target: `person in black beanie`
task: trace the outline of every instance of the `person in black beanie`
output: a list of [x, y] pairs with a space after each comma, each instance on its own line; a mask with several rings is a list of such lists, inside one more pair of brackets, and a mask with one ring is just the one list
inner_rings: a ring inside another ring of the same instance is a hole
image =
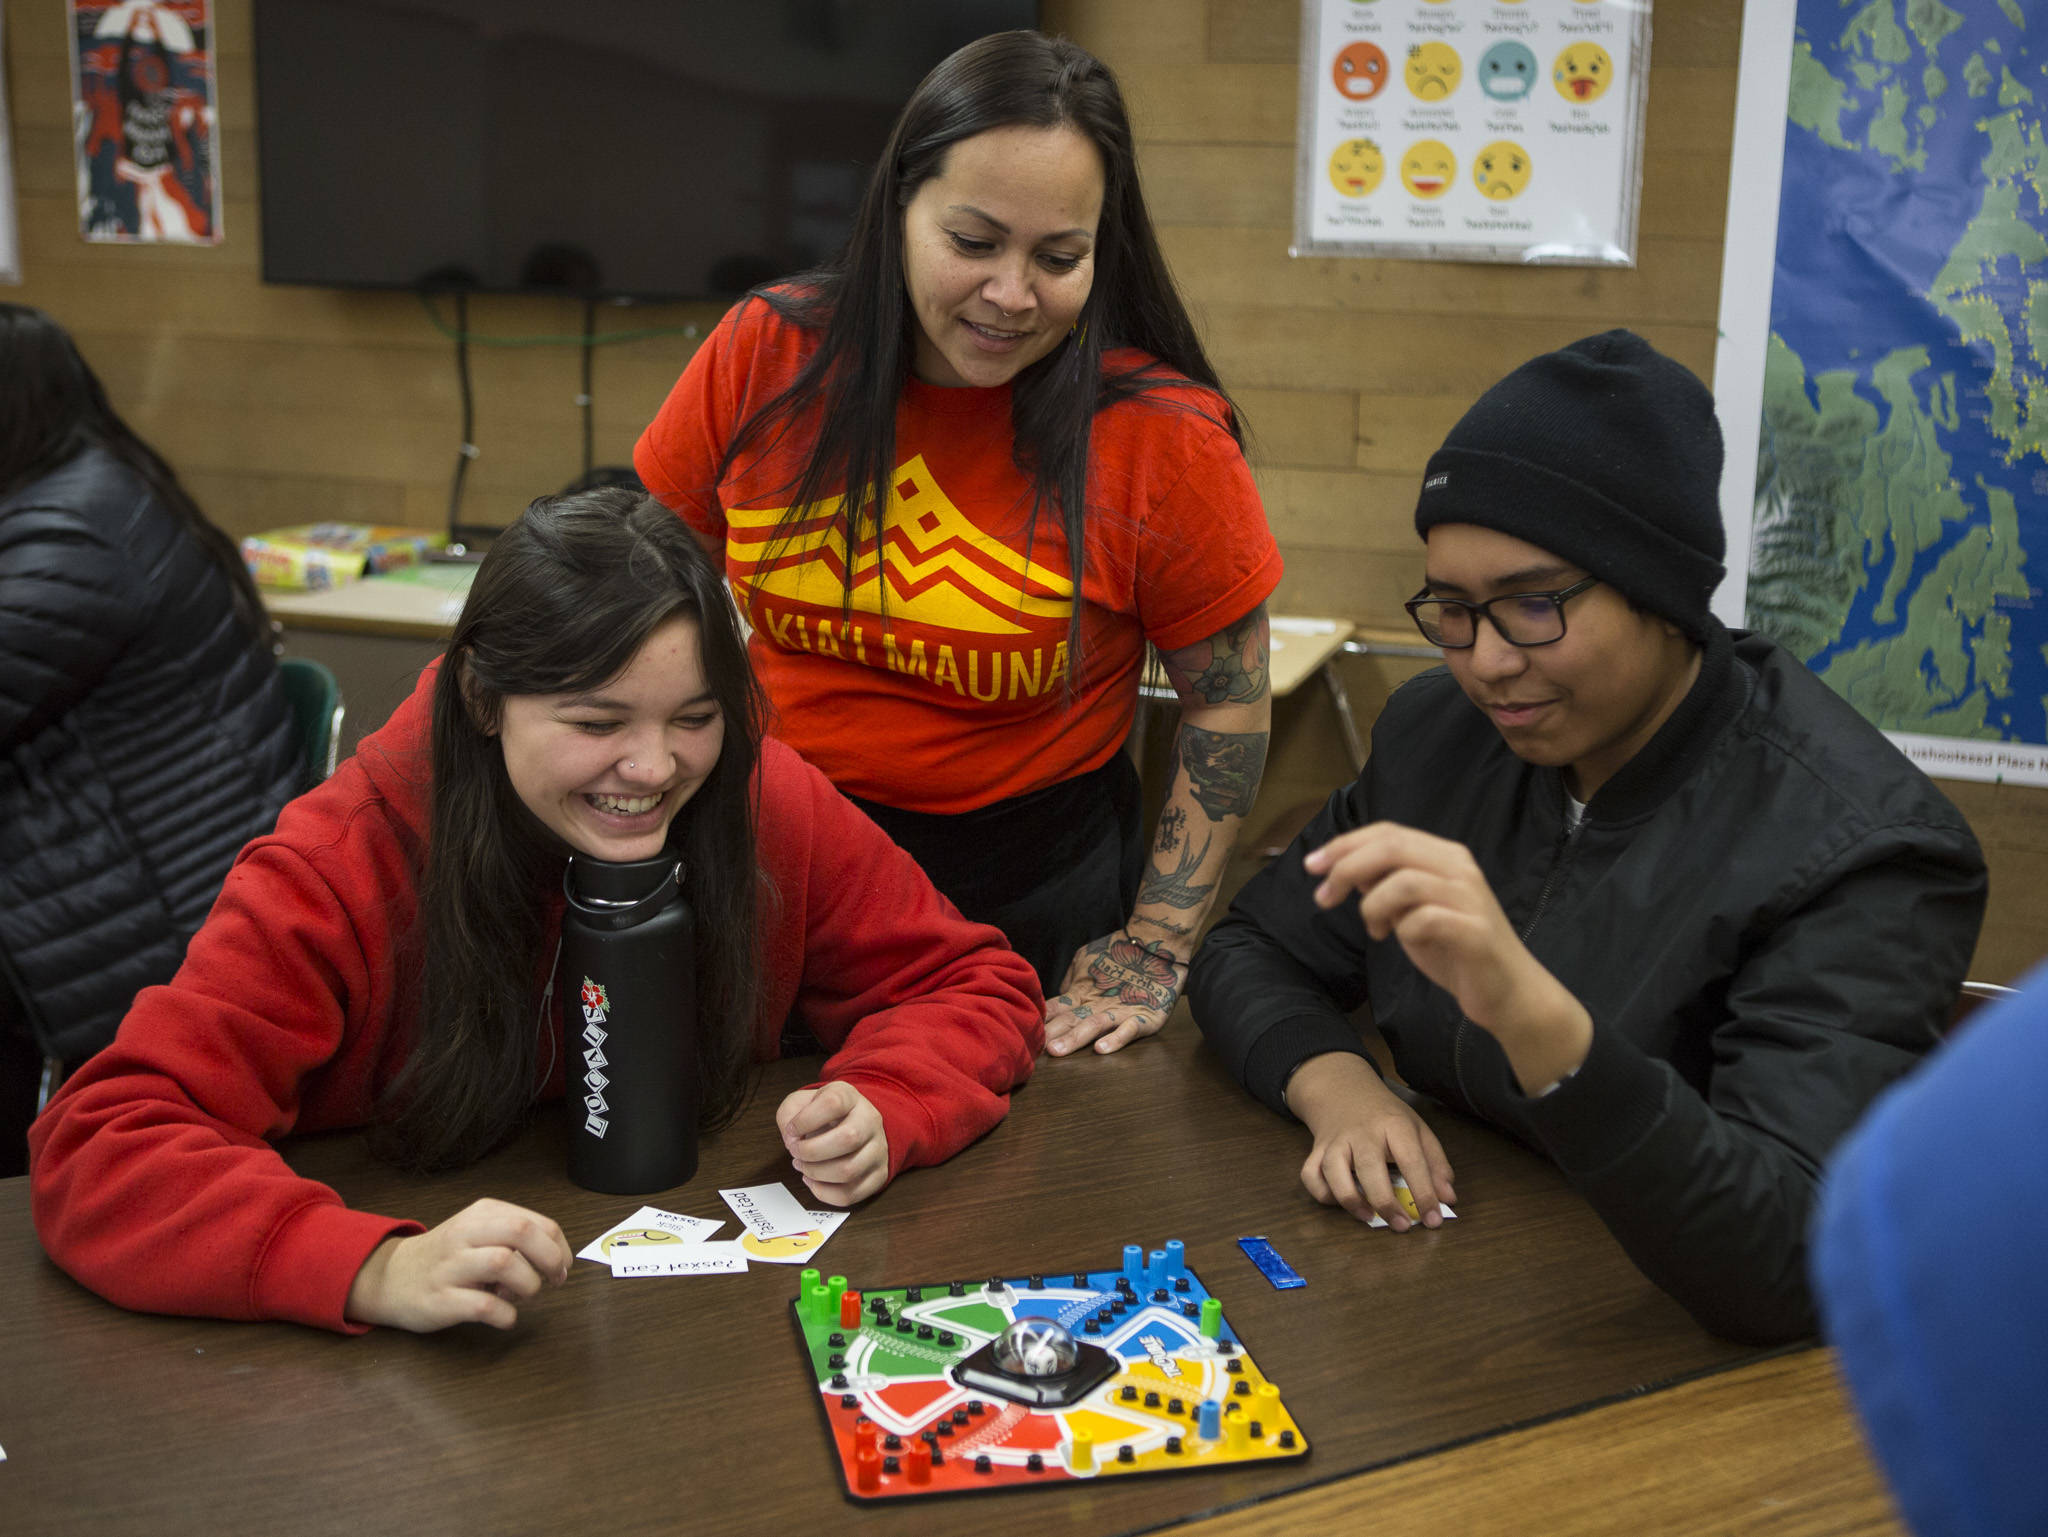
[[1188, 994], [1204, 1034], [1242, 1083], [1313, 1138], [1300, 1179], [1314, 1198], [1405, 1232], [1417, 1224], [1392, 1184], [1403, 1176], [1424, 1229], [1458, 1196], [1449, 1159], [1421, 1113], [1383, 1083], [1349, 1016], [1365, 1005], [1410, 1089], [1491, 1122], [1554, 1159], [1644, 1273], [1715, 1334], [1773, 1343], [1813, 1332], [1804, 1238], [1823, 1159], [1872, 1099], [1933, 1044], [1965, 972], [1982, 918], [1987, 879], [1978, 845], [1955, 807], [1872, 726], [1772, 641], [1723, 628], [1709, 606], [1726, 550], [1717, 501], [1723, 449], [1710, 394], [1693, 374], [1627, 331], [1611, 331], [1529, 361], [1480, 397], [1428, 462], [1416, 509], [1427, 582], [1406, 608], [1446, 661], [1398, 690], [1379, 717], [1367, 766], [1238, 897], [1195, 956]]

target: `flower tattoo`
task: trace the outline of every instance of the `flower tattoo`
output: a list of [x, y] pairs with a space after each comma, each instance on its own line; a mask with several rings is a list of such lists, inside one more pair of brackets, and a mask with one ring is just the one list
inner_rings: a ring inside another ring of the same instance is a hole
[[1110, 936], [1104, 949], [1090, 964], [1089, 977], [1121, 1003], [1163, 1010], [1171, 1008], [1179, 992], [1172, 959], [1126, 936]]

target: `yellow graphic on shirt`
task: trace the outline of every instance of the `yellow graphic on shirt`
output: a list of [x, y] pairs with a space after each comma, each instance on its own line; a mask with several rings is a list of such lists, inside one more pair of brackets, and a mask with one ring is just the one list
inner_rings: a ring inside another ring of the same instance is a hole
[[[1032, 630], [1026, 619], [1066, 624], [1074, 599], [1070, 578], [1030, 560], [978, 526], [951, 501], [918, 454], [895, 471], [879, 559], [872, 543], [860, 550], [850, 594], [851, 610], [873, 614], [886, 612], [891, 622], [906, 621], [944, 630], [993, 635], [1024, 635]], [[848, 603], [846, 542], [839, 522], [842, 498], [826, 499], [791, 529], [781, 526], [788, 508], [727, 509], [728, 561], [733, 584], [756, 594], [838, 611]]]

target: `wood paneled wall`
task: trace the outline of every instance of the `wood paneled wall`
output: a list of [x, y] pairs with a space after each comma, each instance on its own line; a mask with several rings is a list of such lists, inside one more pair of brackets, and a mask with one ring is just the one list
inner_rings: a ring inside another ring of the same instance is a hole
[[[0, 295], [45, 307], [72, 331], [126, 419], [173, 462], [213, 519], [235, 535], [320, 517], [444, 526], [462, 419], [452, 345], [412, 295], [262, 284], [250, 0], [214, 0], [225, 241], [216, 247], [88, 245], [78, 237], [69, 120], [67, 13], [62, 0], [15, 0], [6, 6], [9, 94], [13, 105], [25, 284]], [[536, 494], [560, 488], [581, 470], [580, 353], [574, 346], [505, 348], [472, 348], [477, 456], [469, 469], [463, 502], [465, 521], [502, 525]], [[596, 462], [629, 463], [632, 445], [694, 348], [696, 333], [717, 320], [718, 305], [607, 307], [598, 325], [608, 331], [672, 328], [675, 333], [598, 349], [594, 375]], [[582, 326], [582, 306], [571, 300], [484, 298], [470, 304], [470, 330], [498, 336], [575, 335]]]
[[[1409, 519], [1422, 463], [1475, 394], [1526, 357], [1598, 330], [1625, 324], [1707, 377], [1712, 373], [1742, 0], [1655, 0], [1637, 267], [1622, 270], [1290, 257], [1299, 0], [1046, 0], [1046, 19], [1115, 66], [1131, 99], [1148, 198], [1169, 259], [1254, 433], [1253, 463], [1289, 568], [1275, 606], [1397, 631], [1422, 567]], [[319, 517], [443, 524], [460, 425], [452, 349], [412, 296], [264, 286], [260, 281], [249, 0], [215, 0], [227, 241], [215, 248], [89, 246], [77, 238], [70, 147], [66, 12], [61, 0], [12, 0], [5, 13], [26, 283], [0, 294], [45, 307], [72, 329], [128, 419], [174, 461], [215, 519], [234, 533]], [[477, 447], [464, 502], [468, 520], [498, 523], [581, 468], [575, 348], [479, 349], [474, 350]], [[1993, 857], [1994, 899], [1977, 970], [2009, 978], [2048, 948], [2048, 793], [1949, 782]], [[621, 464], [717, 308], [666, 305], [605, 312], [603, 329], [673, 328], [674, 333], [601, 349], [596, 372], [596, 459]], [[1282, 703], [1260, 820], [1348, 775], [1325, 696], [1313, 689]], [[481, 299], [471, 307], [471, 329], [505, 336], [573, 333], [581, 312], [569, 301]], [[1342, 663], [1363, 718], [1413, 666], [1367, 658]]]

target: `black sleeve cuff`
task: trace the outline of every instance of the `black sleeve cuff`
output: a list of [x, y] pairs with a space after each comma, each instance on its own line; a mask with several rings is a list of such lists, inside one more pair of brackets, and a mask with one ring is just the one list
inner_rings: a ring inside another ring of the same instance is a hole
[[1295, 1015], [1273, 1023], [1252, 1045], [1244, 1062], [1243, 1079], [1248, 1090], [1279, 1114], [1292, 1116], [1283, 1094], [1293, 1073], [1309, 1058], [1333, 1052], [1345, 1052], [1362, 1058], [1378, 1074], [1378, 1068], [1364, 1048], [1356, 1029], [1343, 1017], [1332, 1015]]
[[1551, 1157], [1568, 1174], [1593, 1175], [1627, 1156], [1658, 1127], [1668, 1107], [1673, 1069], [1596, 1024], [1591, 1047], [1581, 1067], [1549, 1093], [1523, 1100], [1530, 1124]]

